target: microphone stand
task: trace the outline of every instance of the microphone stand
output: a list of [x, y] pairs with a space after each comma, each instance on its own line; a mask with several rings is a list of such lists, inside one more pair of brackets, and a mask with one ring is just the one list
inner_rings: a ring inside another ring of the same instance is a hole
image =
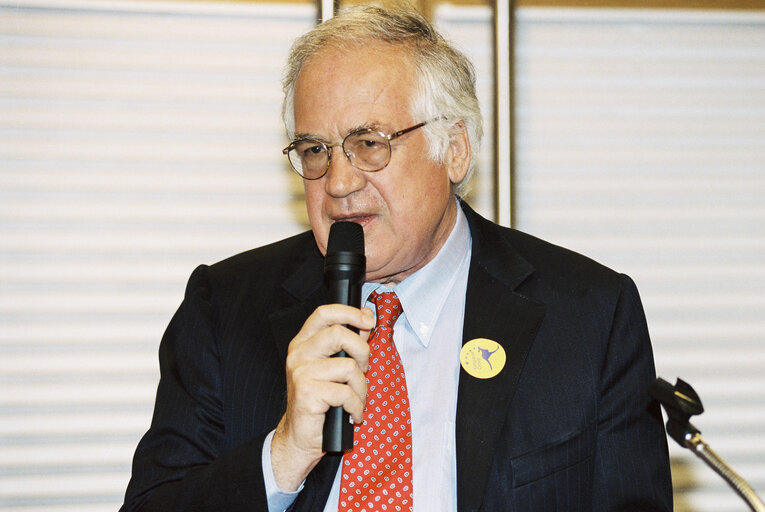
[[748, 505], [753, 512], [765, 512], [765, 505], [748, 483], [725, 462], [720, 456], [715, 453], [703, 439], [699, 430], [689, 422], [690, 416], [701, 414], [704, 410], [699, 397], [690, 385], [678, 378], [675, 386], [658, 377], [650, 386], [650, 393], [664, 408], [668, 416], [667, 427], [667, 432], [678, 444], [689, 449], [725, 480], [741, 497]]

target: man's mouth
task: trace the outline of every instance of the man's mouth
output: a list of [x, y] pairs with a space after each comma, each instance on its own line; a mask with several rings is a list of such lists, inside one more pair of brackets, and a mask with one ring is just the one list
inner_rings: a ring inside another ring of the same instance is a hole
[[344, 215], [338, 216], [333, 218], [333, 222], [354, 222], [359, 224], [363, 227], [370, 223], [373, 219], [373, 215], [369, 214], [355, 214], [351, 215]]

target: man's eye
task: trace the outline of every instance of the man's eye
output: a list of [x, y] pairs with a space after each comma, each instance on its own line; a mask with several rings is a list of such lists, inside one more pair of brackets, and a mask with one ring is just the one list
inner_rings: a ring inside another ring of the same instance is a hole
[[383, 149], [386, 146], [384, 142], [376, 138], [370, 138], [362, 138], [355, 141], [354, 146], [361, 150], [368, 151], [375, 151]]
[[307, 144], [301, 145], [298, 149], [300, 155], [304, 158], [308, 157], [312, 157], [320, 154], [325, 151], [324, 147], [320, 144]]

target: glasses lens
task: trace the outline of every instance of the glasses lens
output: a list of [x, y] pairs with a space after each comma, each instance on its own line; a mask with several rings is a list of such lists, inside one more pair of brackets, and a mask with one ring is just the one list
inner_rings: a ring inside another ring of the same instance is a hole
[[296, 142], [294, 146], [288, 153], [289, 160], [294, 168], [303, 176], [309, 179], [316, 179], [322, 176], [326, 170], [328, 161], [328, 150], [327, 146], [319, 141], [307, 139]]
[[350, 134], [343, 143], [343, 149], [357, 168], [366, 171], [377, 171], [383, 168], [388, 164], [390, 157], [390, 147], [385, 137], [379, 133], [374, 131], [364, 131]]

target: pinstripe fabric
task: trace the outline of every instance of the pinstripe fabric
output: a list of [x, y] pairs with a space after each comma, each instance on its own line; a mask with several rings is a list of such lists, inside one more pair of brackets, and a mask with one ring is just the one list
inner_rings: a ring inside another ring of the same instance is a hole
[[[464, 341], [484, 336], [502, 345], [509, 358], [505, 367], [494, 379], [475, 379], [462, 371], [459, 384], [456, 422], [458, 511], [670, 511], [672, 503], [666, 442], [657, 404], [651, 404], [646, 390], [654, 374], [650, 343], [637, 290], [631, 280], [580, 256], [516, 231], [497, 227], [463, 205], [470, 227], [473, 247], [466, 295]], [[161, 376], [153, 424], [137, 449], [124, 511], [266, 511], [260, 460], [263, 439], [282, 415], [284, 396], [284, 360], [288, 343], [310, 312], [329, 298], [322, 285], [322, 259], [309, 232], [195, 271], [190, 280], [185, 299], [167, 330], [160, 348]], [[292, 508], [297, 512], [320, 509], [327, 498], [340, 458], [326, 456], [310, 475]]]

